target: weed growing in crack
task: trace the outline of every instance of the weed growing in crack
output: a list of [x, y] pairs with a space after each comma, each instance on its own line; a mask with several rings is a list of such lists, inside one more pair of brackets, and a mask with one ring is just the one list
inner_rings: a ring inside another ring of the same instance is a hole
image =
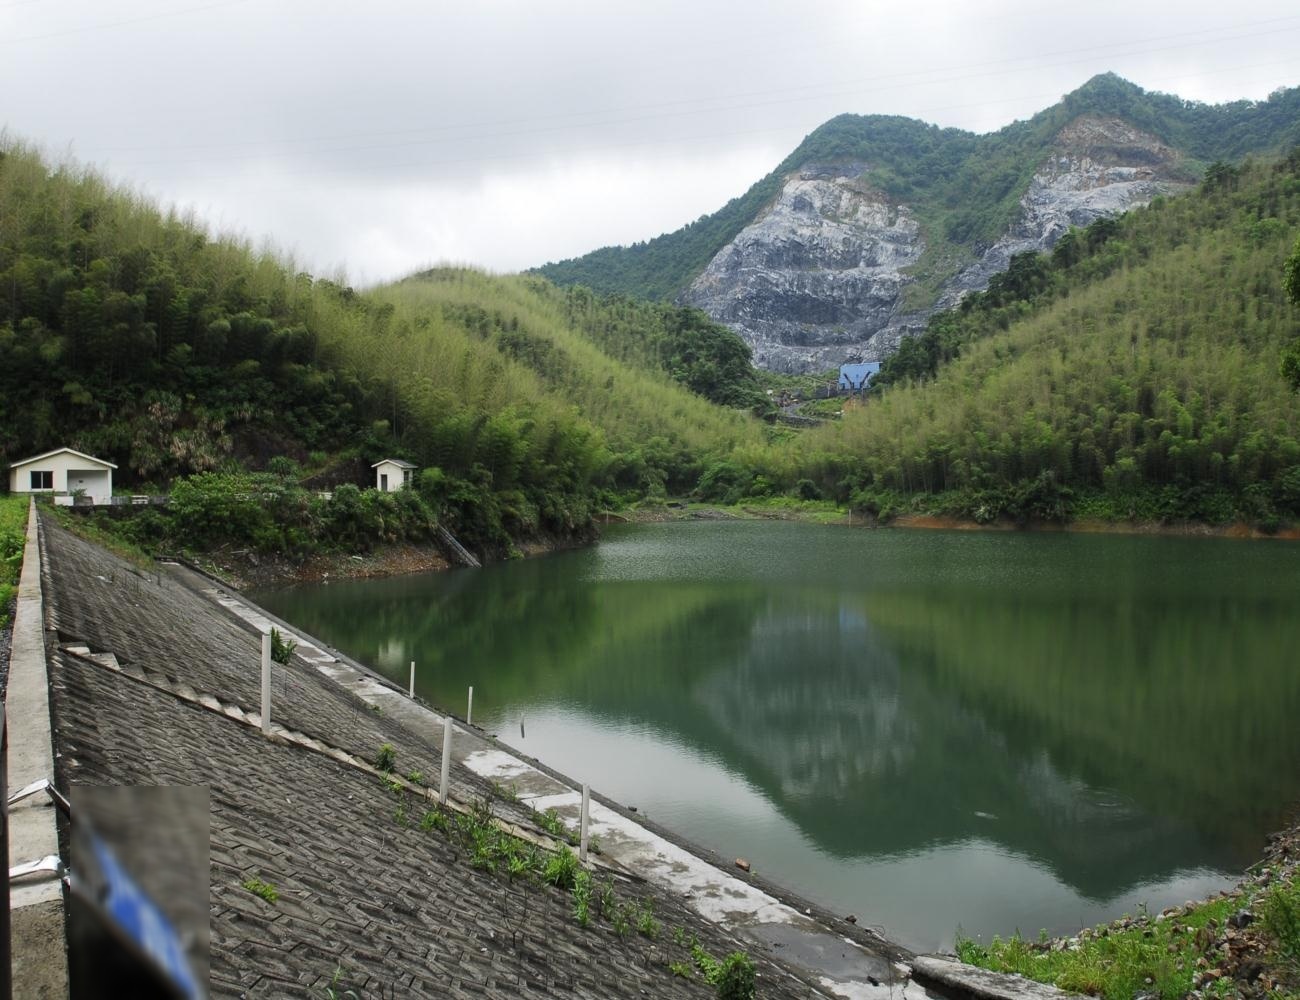
[[643, 902], [637, 914], [637, 929], [640, 934], [652, 940], [656, 939], [660, 932], [660, 922], [654, 917], [653, 906], [653, 900], [646, 898]]
[[601, 915], [604, 919], [610, 919], [617, 906], [617, 901], [612, 878], [607, 876], [600, 888], [598, 899]]
[[553, 837], [564, 840], [568, 839], [569, 832], [566, 826], [560, 818], [553, 807], [542, 813], [533, 812], [533, 817], [541, 829]]
[[571, 889], [581, 868], [577, 857], [566, 847], [561, 847], [559, 851], [547, 862], [543, 872], [543, 880], [562, 889]]
[[575, 917], [579, 925], [585, 928], [590, 924], [590, 905], [593, 892], [592, 878], [589, 872], [581, 868], [574, 877], [572, 889]]
[[341, 964], [336, 966], [331, 976], [329, 984], [323, 990], [322, 995], [325, 1000], [360, 1000], [359, 994], [355, 990], [348, 988], [341, 988], [341, 982], [346, 971]]
[[278, 899], [278, 891], [274, 885], [259, 878], [254, 877], [243, 880], [242, 887], [246, 890], [258, 896], [270, 904], [275, 904]]
[[717, 977], [713, 982], [718, 1000], [753, 1000], [756, 994], [756, 977], [754, 964], [745, 952], [737, 951], [729, 954], [719, 964]]
[[445, 811], [440, 808], [434, 808], [426, 811], [421, 818], [419, 825], [420, 830], [426, 832], [435, 829], [445, 833], [449, 830], [450, 822]]
[[276, 627], [272, 627], [270, 635], [271, 643], [271, 657], [273, 661], [282, 665], [288, 665], [298, 644], [294, 638], [285, 638]]
[[494, 795], [504, 801], [511, 802], [517, 802], [519, 798], [517, 788], [513, 785], [504, 785], [496, 781], [492, 781], [491, 786], [491, 790]]

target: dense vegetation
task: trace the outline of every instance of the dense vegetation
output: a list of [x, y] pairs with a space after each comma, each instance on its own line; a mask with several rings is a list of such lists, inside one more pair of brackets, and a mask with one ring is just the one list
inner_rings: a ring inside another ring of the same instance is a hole
[[565, 293], [566, 317], [570, 324], [614, 358], [639, 369], [663, 371], [693, 392], [726, 407], [754, 407], [762, 401], [758, 373], [752, 366], [752, 351], [738, 335], [697, 309], [680, 308], [637, 300], [620, 295], [598, 296], [582, 286], [570, 287]]
[[16, 496], [0, 496], [0, 631], [8, 626], [24, 549], [28, 502], [27, 497]]
[[[213, 542], [213, 525], [252, 549], [300, 554], [402, 539], [422, 540], [441, 521], [475, 547], [507, 551], [522, 537], [586, 532], [596, 509], [683, 493], [729, 503], [779, 496], [850, 503], [880, 516], [916, 509], [976, 518], [1247, 519], [1268, 528], [1300, 513], [1300, 429], [1292, 387], [1300, 366], [1293, 290], [1300, 263], [1286, 264], [1300, 221], [1300, 154], [1274, 164], [1214, 165], [1199, 190], [1066, 236], [1050, 255], [1027, 255], [903, 347], [880, 378], [884, 390], [837, 422], [801, 431], [766, 426], [748, 414], [766, 398], [741, 341], [697, 312], [553, 285], [538, 276], [492, 277], [466, 269], [442, 269], [363, 293], [223, 238], [81, 172], [10, 146], [0, 160], [0, 458], [11, 459], [66, 444], [116, 460], [120, 486], [138, 489], [178, 484], [177, 507], [138, 522], [160, 539]], [[368, 484], [369, 463], [387, 455], [409, 458], [424, 469], [407, 499], [318, 498], [315, 489]]]
[[[1280, 372], [1293, 389], [1300, 390], [1300, 336], [1296, 336], [1283, 352], [1280, 365]], [[1300, 308], [1300, 237], [1285, 265], [1283, 282], [1284, 288], [1293, 304]]]
[[992, 242], [1006, 229], [1030, 180], [1060, 129], [1082, 114], [1117, 116], [1152, 134], [1190, 158], [1189, 179], [1199, 163], [1238, 159], [1252, 153], [1287, 149], [1300, 141], [1300, 88], [1279, 91], [1263, 102], [1241, 101], [1215, 107], [1146, 91], [1111, 74], [1098, 76], [1035, 117], [983, 136], [893, 116], [840, 115], [815, 130], [775, 170], [721, 209], [674, 232], [628, 247], [606, 247], [579, 258], [544, 265], [537, 271], [554, 281], [650, 299], [671, 299], [687, 287], [713, 257], [776, 196], [786, 175], [809, 162], [859, 161], [869, 166], [871, 181], [892, 198], [911, 204], [927, 235], [927, 253], [917, 267], [920, 287], [930, 292], [975, 248]]
[[1027, 257], [967, 307], [935, 319], [929, 331], [891, 366], [895, 380], [921, 378], [889, 389], [867, 406], [808, 436], [804, 448], [823, 457], [784, 469], [777, 479], [810, 476], [826, 487], [851, 492], [869, 509], [896, 510], [913, 496], [929, 495], [923, 506], [987, 520], [1002, 515], [1059, 519], [1089, 515], [1221, 522], [1239, 516], [1267, 525], [1300, 512], [1300, 411], [1278, 361], [1296, 330], [1297, 314], [1283, 286], [1283, 264], [1300, 220], [1300, 153], [1278, 163], [1224, 171], [1196, 192], [1091, 228], [1063, 244], [1052, 257]]
[[95, 512], [97, 527], [143, 549], [192, 549], [209, 552], [223, 547], [298, 558], [321, 552], [365, 552], [383, 543], [431, 542], [436, 524], [433, 505], [424, 489], [409, 489], [391, 493], [344, 484], [327, 493], [301, 489], [290, 476], [272, 473], [214, 472], [179, 478], [172, 485], [169, 506]]
[[[16, 144], [0, 152], [0, 459], [10, 460], [66, 444], [116, 461], [120, 486], [157, 489], [185, 475], [262, 469], [276, 457], [298, 462], [311, 485], [367, 482], [369, 462], [393, 454], [431, 468], [417, 485], [431, 512], [475, 544], [504, 548], [521, 535], [584, 531], [593, 510], [627, 493], [637, 496], [690, 488], [706, 454], [762, 442], [762, 427], [744, 414], [718, 408], [682, 388], [671, 376], [718, 397], [722, 369], [737, 387], [738, 340], [691, 312], [580, 300], [536, 278], [495, 279], [465, 270], [435, 272], [366, 294], [298, 271], [292, 261], [254, 252], [243, 241], [212, 237], [191, 219], [162, 211], [90, 173], [67, 166], [53, 167]], [[629, 367], [604, 352], [580, 330], [600, 333], [615, 354], [645, 358], [654, 352], [673, 372]], [[304, 524], [286, 547], [312, 540], [330, 544], [330, 529]], [[686, 342], [701, 334], [698, 356]]]

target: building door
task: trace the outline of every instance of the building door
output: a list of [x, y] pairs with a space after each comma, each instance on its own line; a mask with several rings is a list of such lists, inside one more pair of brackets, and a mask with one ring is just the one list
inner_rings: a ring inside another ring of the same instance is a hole
[[381, 491], [388, 491], [388, 475], [385, 473], [380, 473], [380, 487]]

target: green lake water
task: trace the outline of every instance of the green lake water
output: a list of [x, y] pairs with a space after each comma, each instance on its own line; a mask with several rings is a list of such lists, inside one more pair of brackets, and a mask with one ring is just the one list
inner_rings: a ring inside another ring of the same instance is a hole
[[1147, 905], [1154, 910], [1229, 886], [1300, 801], [1300, 550], [1287, 542], [1068, 534], [872, 530], [769, 522], [691, 522], [611, 527], [594, 548], [473, 570], [253, 593], [266, 608], [405, 685], [412, 659], [421, 696], [464, 715], [467, 686], [474, 685], [474, 720], [502, 740], [727, 857], [745, 856], [762, 874], [919, 950], [950, 946], [958, 929], [973, 936], [1067, 931]]

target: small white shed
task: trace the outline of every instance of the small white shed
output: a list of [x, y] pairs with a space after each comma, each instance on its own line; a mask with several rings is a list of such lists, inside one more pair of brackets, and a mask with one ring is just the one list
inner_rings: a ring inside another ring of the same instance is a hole
[[395, 492], [411, 484], [414, 473], [418, 467], [412, 463], [403, 460], [390, 458], [382, 460], [372, 465], [376, 475], [376, 488], [385, 492]]
[[113, 487], [112, 480], [114, 464], [66, 447], [11, 464], [9, 489], [13, 493], [39, 493], [71, 494], [81, 491], [96, 504], [108, 504], [111, 500]]

